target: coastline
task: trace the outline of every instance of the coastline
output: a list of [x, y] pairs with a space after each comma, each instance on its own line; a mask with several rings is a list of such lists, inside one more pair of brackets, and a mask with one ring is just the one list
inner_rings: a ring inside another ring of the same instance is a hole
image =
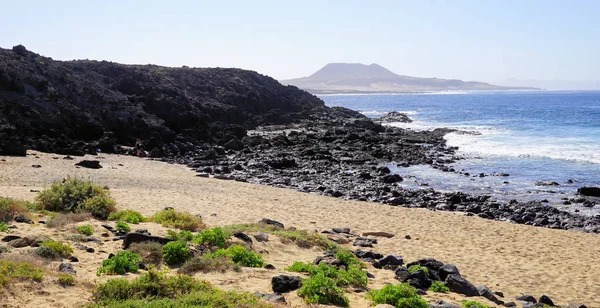
[[[5, 171], [0, 176], [0, 195], [31, 200], [36, 195], [29, 190], [40, 190], [54, 180], [59, 180], [68, 175], [88, 178], [100, 184], [109, 186], [120, 208], [133, 209], [148, 215], [168, 206], [201, 215], [209, 226], [254, 222], [264, 217], [269, 217], [300, 229], [321, 230], [337, 227], [347, 227], [358, 233], [369, 231], [384, 231], [397, 235], [390, 239], [382, 238], [373, 249], [379, 252], [400, 254], [408, 261], [429, 257], [456, 264], [463, 275], [476, 285], [485, 284], [495, 291], [503, 291], [507, 302], [524, 293], [537, 297], [543, 294], [550, 296], [556, 303], [580, 302], [592, 307], [600, 306], [600, 300], [597, 296], [597, 287], [600, 283], [600, 276], [590, 274], [600, 271], [600, 237], [595, 234], [540, 228], [459, 215], [450, 212], [389, 206], [371, 202], [359, 202], [255, 184], [198, 177], [185, 166], [137, 158], [132, 156], [104, 155], [96, 157], [105, 168], [96, 170], [74, 167], [75, 161], [62, 160], [60, 155], [32, 152], [26, 157], [3, 157], [2, 167]], [[269, 279], [258, 279], [266, 275], [255, 272], [245, 272], [234, 277], [224, 275], [202, 275], [217, 286], [229, 290], [243, 288], [264, 292], [270, 289]], [[368, 286], [378, 288], [388, 282], [396, 283], [389, 271], [380, 271], [369, 268], [377, 276]], [[352, 293], [352, 307], [368, 307], [369, 303], [364, 300], [364, 293]], [[431, 293], [426, 298], [457, 302], [456, 294], [442, 295]], [[301, 303], [293, 291], [290, 296], [293, 305], [298, 307]], [[300, 250], [305, 252], [306, 261], [313, 257], [311, 250]], [[81, 277], [95, 278], [93, 271]], [[32, 168], [31, 164], [39, 164], [42, 168]], [[413, 238], [409, 241], [403, 237], [409, 234]], [[290, 260], [281, 260], [282, 265]]]

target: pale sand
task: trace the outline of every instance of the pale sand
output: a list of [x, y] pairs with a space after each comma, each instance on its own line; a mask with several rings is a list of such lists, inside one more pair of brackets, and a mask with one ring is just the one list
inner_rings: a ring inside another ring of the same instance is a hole
[[[476, 285], [485, 284], [493, 290], [504, 292], [507, 303], [522, 293], [538, 296], [546, 294], [558, 304], [577, 302], [600, 308], [600, 236], [578, 232], [546, 229], [493, 221], [452, 213], [395, 207], [373, 203], [349, 201], [258, 185], [197, 177], [187, 167], [125, 156], [101, 155], [105, 159], [100, 159], [103, 169], [95, 170], [74, 167], [81, 157], [71, 161], [62, 159], [62, 155], [38, 153], [39, 157], [29, 156], [25, 158], [3, 157], [7, 162], [0, 162], [0, 195], [33, 200], [36, 194], [30, 189], [42, 190], [45, 185], [69, 175], [88, 178], [99, 184], [109, 186], [120, 208], [134, 209], [149, 215], [167, 206], [201, 215], [209, 226], [255, 222], [264, 217], [277, 220], [300, 229], [321, 230], [336, 227], [349, 227], [355, 232], [384, 231], [396, 234], [392, 239], [381, 238], [373, 250], [383, 253], [401, 254], [407, 262], [426, 257], [432, 257], [442, 261], [455, 264], [466, 278]], [[196, 275], [223, 288], [268, 292], [273, 271], [245, 269], [242, 273]], [[304, 250], [274, 240], [257, 248], [266, 250], [265, 259], [280, 269], [296, 261], [310, 261], [320, 253], [316, 249]], [[395, 283], [392, 271], [379, 271], [369, 268], [377, 277], [368, 286], [379, 287], [385, 282]], [[93, 281], [98, 263], [83, 266], [79, 274], [83, 280]], [[366, 307], [370, 303], [364, 299], [364, 293], [350, 295], [353, 307]], [[107, 242], [102, 249], [111, 252], [117, 249], [120, 242]], [[427, 298], [460, 299], [457, 295], [440, 295], [431, 293]], [[293, 291], [288, 297], [294, 306], [302, 304]], [[65, 307], [83, 300], [80, 296], [79, 301], [61, 302]], [[403, 239], [405, 234], [411, 234], [412, 240]], [[42, 168], [31, 168], [32, 164], [41, 164]], [[153, 233], [160, 234], [165, 232], [157, 229]], [[76, 252], [78, 257], [86, 252]]]

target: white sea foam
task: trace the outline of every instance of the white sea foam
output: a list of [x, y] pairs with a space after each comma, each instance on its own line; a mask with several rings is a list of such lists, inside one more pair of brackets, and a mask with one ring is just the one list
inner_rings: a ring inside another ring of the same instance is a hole
[[[360, 111], [363, 115], [370, 116], [381, 116], [389, 112], [387, 111], [382, 111], [372, 110], [370, 111]], [[414, 115], [418, 114], [418, 111], [410, 110], [406, 111], [397, 111], [408, 115]]]

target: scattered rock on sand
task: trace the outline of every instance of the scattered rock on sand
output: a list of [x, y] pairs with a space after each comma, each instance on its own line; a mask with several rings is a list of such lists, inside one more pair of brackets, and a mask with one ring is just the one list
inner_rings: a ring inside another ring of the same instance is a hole
[[127, 249], [130, 245], [134, 243], [149, 242], [156, 242], [164, 245], [165, 244], [174, 240], [167, 238], [155, 236], [151, 236], [144, 234], [132, 232], [131, 233], [127, 233], [124, 237], [123, 242], [123, 249]]
[[361, 235], [366, 236], [375, 236], [389, 238], [393, 238], [394, 236], [395, 235], [387, 232], [379, 231], [372, 231], [370, 232], [365, 232]]
[[78, 163], [74, 164], [77, 166], [93, 169], [98, 169], [102, 168], [99, 161], [95, 160], [83, 160]]
[[254, 238], [259, 242], [267, 242], [269, 239], [269, 235], [267, 233], [261, 232], [257, 232], [254, 234]]
[[539, 298], [538, 303], [548, 305], [552, 307], [554, 307], [555, 306], [553, 302], [548, 296], [544, 295], [543, 295]]
[[242, 232], [237, 231], [239, 232], [233, 232], [233, 236], [243, 241], [249, 245], [251, 246], [253, 245], [253, 241], [252, 240], [249, 236]]
[[302, 280], [302, 278], [298, 276], [279, 275], [272, 278], [271, 283], [273, 291], [279, 293], [284, 293], [289, 292], [295, 290], [299, 288]]
[[4, 236], [1, 240], [1, 241], [6, 242], [10, 242], [14, 240], [22, 238], [20, 236], [12, 235], [6, 235], [8, 236]]
[[477, 290], [480, 296], [481, 296], [493, 302], [499, 301], [498, 300], [496, 296], [493, 293], [488, 287], [484, 285], [479, 285], [481, 286], [477, 286]]
[[266, 218], [262, 218], [258, 223], [266, 224], [268, 225], [272, 225], [279, 228], [284, 229], [284, 225], [281, 223], [277, 221]]
[[476, 287], [468, 281], [461, 276], [454, 274], [452, 274], [447, 276], [445, 281], [449, 289], [453, 292], [457, 293], [462, 294], [469, 297], [474, 296], [479, 296], [479, 293]]
[[279, 303], [283, 304], [287, 304], [287, 303], [284, 296], [278, 293], [268, 294], [257, 292], [253, 293], [258, 297], [268, 302]]
[[350, 232], [350, 228], [332, 228], [332, 231], [336, 233], [338, 233], [349, 234]]
[[8, 243], [7, 245], [14, 248], [20, 248], [29, 246], [27, 242], [24, 239], [20, 238], [18, 239], [16, 239], [9, 242]]
[[75, 269], [74, 271], [72, 264], [70, 263], [61, 263], [58, 268], [58, 271], [61, 272], [67, 273], [72, 275], [76, 275], [77, 273]]

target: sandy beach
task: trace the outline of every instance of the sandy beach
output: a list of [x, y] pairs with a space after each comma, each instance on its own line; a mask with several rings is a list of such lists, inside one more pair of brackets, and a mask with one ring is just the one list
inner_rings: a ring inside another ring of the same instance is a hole
[[[135, 209], [148, 216], [167, 206], [201, 215], [208, 226], [255, 222], [264, 217], [277, 220], [300, 229], [323, 230], [335, 227], [349, 227], [354, 232], [383, 231], [395, 234], [391, 239], [382, 238], [373, 250], [384, 254], [393, 253], [403, 256], [406, 263], [428, 257], [455, 264], [463, 276], [476, 285], [486, 284], [491, 290], [504, 292], [506, 302], [523, 293], [538, 297], [544, 294], [552, 298], [555, 303], [565, 305], [571, 302], [583, 303], [591, 307], [600, 307], [600, 235], [548, 229], [488, 220], [454, 213], [396, 207], [374, 203], [350, 201], [246, 183], [196, 177], [194, 172], [183, 166], [125, 156], [101, 154], [98, 158], [104, 168], [97, 170], [77, 168], [74, 164], [82, 159], [64, 160], [62, 155], [49, 154], [30, 151], [28, 157], [0, 157], [6, 160], [0, 163], [0, 196], [19, 198], [33, 201], [36, 194], [30, 190], [40, 190], [53, 181], [69, 176], [88, 178], [99, 184], [108, 186], [120, 209]], [[268, 278], [273, 275], [263, 270], [246, 270], [241, 274], [233, 273], [198, 276], [226, 289], [244, 289], [248, 291], [269, 291]], [[275, 240], [259, 248], [269, 251], [264, 258], [280, 269], [296, 261], [310, 261], [320, 253], [314, 249], [295, 249], [293, 257], [284, 253], [286, 245]], [[393, 272], [372, 270], [377, 278], [369, 283], [369, 287], [378, 287], [386, 282], [395, 283]], [[364, 299], [364, 292], [350, 295], [353, 307], [367, 307], [370, 303]], [[91, 282], [96, 278], [91, 263], [88, 271], [81, 271], [80, 275]], [[431, 293], [427, 298], [453, 300], [452, 295], [440, 295]], [[289, 297], [293, 305], [300, 306], [301, 301], [293, 291]], [[28, 302], [27, 306], [45, 304], [41, 302]], [[119, 245], [109, 243], [106, 250]], [[412, 239], [405, 239], [405, 235], [410, 235]], [[42, 168], [31, 168], [39, 164]]]

